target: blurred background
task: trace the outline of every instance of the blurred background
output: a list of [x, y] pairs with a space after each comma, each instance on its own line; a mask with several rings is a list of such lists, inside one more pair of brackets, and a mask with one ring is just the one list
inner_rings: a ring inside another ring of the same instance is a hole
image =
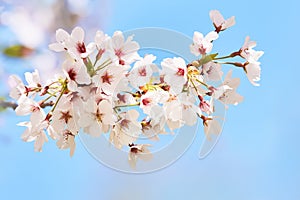
[[21, 142], [20, 136], [24, 129], [15, 125], [22, 120], [10, 110], [0, 113], [0, 199], [106, 199], [110, 200], [149, 199], [208, 199], [279, 200], [283, 199], [296, 200], [300, 199], [300, 129], [298, 125], [300, 107], [298, 103], [300, 88], [298, 81], [300, 69], [297, 59], [300, 42], [298, 36], [300, 15], [298, 10], [300, 5], [296, 0], [289, 0], [269, 3], [256, 0], [240, 2], [231, 0], [223, 1], [153, 1], [133, 0], [129, 1], [113, 0], [1, 0], [0, 5], [0, 76], [0, 97], [8, 97], [7, 77], [14, 72], [21, 75], [26, 71], [31, 71], [37, 67], [45, 77], [54, 73], [60, 63], [60, 57], [47, 49], [48, 43], [55, 41], [55, 30], [60, 27], [70, 31], [74, 26], [79, 25], [85, 28], [90, 39], [97, 29], [101, 29], [110, 35], [116, 30], [124, 31], [137, 28], [150, 27], [158, 27], [171, 29], [192, 37], [194, 31], [199, 31], [205, 34], [213, 29], [208, 13], [213, 9], [218, 9], [225, 17], [236, 16], [236, 25], [223, 33], [214, 44], [214, 50], [224, 54], [240, 48], [247, 34], [259, 44], [255, 49], [266, 51], [261, 60], [262, 66], [261, 87], [252, 86], [241, 71], [235, 69], [232, 75], [241, 77], [242, 81], [238, 90], [245, 98], [244, 102], [228, 110], [226, 122], [219, 142], [211, 154], [203, 160], [197, 159], [201, 142], [197, 139], [185, 154], [171, 166], [153, 173], [137, 175], [118, 172], [104, 166], [87, 153], [82, 144], [78, 142], [74, 157], [70, 158], [67, 151], [58, 150], [53, 142], [48, 142], [44, 147], [42, 153], [34, 153], [32, 144]]

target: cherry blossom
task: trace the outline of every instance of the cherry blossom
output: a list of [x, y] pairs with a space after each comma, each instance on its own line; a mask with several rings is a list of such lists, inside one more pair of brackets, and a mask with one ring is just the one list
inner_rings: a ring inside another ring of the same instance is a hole
[[114, 126], [114, 127], [110, 135], [110, 140], [114, 145], [115, 147], [120, 149], [124, 146], [129, 146], [127, 145], [131, 144], [136, 141], [140, 134], [142, 128], [141, 124], [137, 121], [139, 114], [136, 110], [129, 110], [128, 112], [122, 113], [120, 114], [121, 118]]
[[23, 141], [28, 142], [30, 142], [35, 141], [34, 146], [34, 150], [40, 152], [42, 151], [42, 147], [48, 140], [45, 130], [46, 129], [49, 127], [49, 121], [44, 117], [46, 116], [43, 110], [38, 109], [40, 110], [35, 110], [32, 114], [30, 118], [30, 121], [28, 122], [19, 123], [18, 125], [27, 127], [22, 136]]
[[88, 73], [86, 68], [82, 65], [81, 64], [70, 60], [67, 60], [63, 63], [62, 68], [63, 72], [68, 80], [68, 89], [72, 91], [76, 91], [77, 89], [77, 85], [80, 84], [89, 84], [91, 81], [91, 79]]
[[100, 92], [103, 92], [108, 95], [112, 95], [113, 93], [117, 93], [116, 89], [118, 85], [123, 78], [125, 78], [125, 69], [127, 68], [124, 68], [119, 65], [117, 65], [113, 64], [108, 67], [110, 68], [105, 68], [99, 71], [92, 79], [95, 84]]
[[123, 33], [120, 31], [115, 31], [111, 39], [111, 47], [113, 52], [117, 57], [120, 65], [130, 64], [135, 61], [140, 59], [140, 57], [137, 52], [139, 49], [140, 48], [138, 43], [134, 41], [131, 40], [133, 40], [133, 36], [130, 36], [125, 40]]
[[130, 72], [128, 77], [131, 85], [136, 88], [139, 88], [139, 86], [143, 86], [144, 85], [150, 81], [153, 73], [157, 71], [158, 71], [157, 67], [153, 62], [156, 58], [156, 57], [150, 54], [149, 55], [145, 55], [145, 57], [141, 60], [136, 62]]
[[228, 28], [234, 25], [235, 23], [235, 17], [233, 16], [226, 20], [224, 18], [218, 10], [211, 10], [209, 14], [217, 33], [221, 31], [223, 31]]
[[221, 64], [213, 62], [209, 62], [205, 64], [204, 64], [202, 68], [201, 74], [203, 74], [204, 78], [208, 81], [218, 81], [222, 79], [223, 73], [221, 68]]
[[18, 101], [18, 105], [15, 110], [16, 114], [22, 116], [28, 115], [35, 112], [41, 112], [42, 109], [39, 104], [30, 98], [25, 96], [21, 96]]
[[140, 144], [134, 145], [136, 144], [131, 144], [129, 145], [130, 149], [128, 157], [128, 161], [131, 167], [134, 168], [136, 167], [137, 160], [140, 159], [146, 161], [151, 160], [153, 156], [148, 149], [151, 145], [149, 144]]
[[78, 123], [83, 128], [85, 132], [91, 135], [96, 137], [101, 135], [101, 133], [105, 133], [109, 130], [110, 126], [114, 124], [116, 120], [113, 112], [112, 105], [107, 100], [103, 100], [98, 103], [96, 102], [94, 98], [90, 98], [85, 104], [84, 107], [84, 111], [80, 116]]
[[193, 40], [193, 44], [190, 47], [190, 49], [191, 53], [195, 55], [195, 56], [204, 55], [210, 52], [212, 52], [211, 51], [213, 47], [212, 41], [216, 40], [219, 37], [217, 33], [213, 31], [208, 33], [205, 37], [204, 37], [202, 33], [196, 31], [197, 32], [194, 32]]
[[161, 72], [164, 76], [164, 80], [169, 86], [170, 84], [170, 91], [175, 94], [177, 94], [181, 93], [184, 85], [187, 81], [187, 69], [185, 61], [182, 58], [178, 57], [172, 58], [174, 59], [168, 58], [164, 59], [161, 64], [162, 68], [162, 72]]
[[141, 96], [140, 104], [140, 108], [142, 109], [145, 114], [150, 114], [151, 111], [153, 107], [158, 105], [158, 103], [163, 103], [167, 101], [169, 97], [169, 93], [163, 90], [156, 90], [152, 91], [149, 91], [144, 95]]
[[81, 59], [81, 58], [85, 58], [89, 55], [91, 54], [95, 47], [95, 43], [91, 43], [86, 46], [84, 42], [84, 30], [80, 27], [76, 27], [72, 30], [71, 34], [69, 34], [64, 30], [59, 28], [56, 32], [56, 37], [57, 43], [50, 44], [49, 47], [52, 50], [57, 52], [66, 51], [77, 61]]
[[257, 51], [253, 49], [256, 45], [256, 42], [252, 41], [250, 41], [250, 37], [248, 35], [245, 40], [244, 44], [240, 50], [241, 54], [240, 52], [241, 57], [245, 58], [248, 62], [253, 63], [253, 62], [257, 62], [258, 60], [264, 53], [263, 51]]
[[232, 78], [232, 70], [230, 70], [227, 74], [222, 85], [225, 86], [227, 86], [227, 89], [223, 90], [222, 94], [217, 96], [218, 100], [219, 100], [225, 104], [231, 104], [236, 105], [241, 102], [243, 101], [243, 97], [239, 94], [236, 91], [240, 83], [240, 79], [238, 78]]
[[79, 117], [77, 113], [75, 112], [73, 108], [74, 108], [70, 98], [71, 97], [63, 96], [60, 101], [55, 110], [52, 114], [52, 126], [53, 130], [56, 134], [61, 135], [65, 132], [66, 129], [74, 135], [76, 135], [79, 129], [78, 121]]
[[56, 144], [57, 145], [59, 149], [70, 149], [70, 155], [71, 157], [75, 154], [74, 153], [76, 146], [75, 139], [75, 135], [73, 135], [73, 133], [66, 129], [62, 134]]
[[[16, 102], [16, 106], [12, 106], [18, 116], [28, 116], [29, 120], [18, 124], [26, 128], [21, 137], [25, 142], [34, 142], [34, 151], [42, 151], [43, 144], [48, 141], [48, 137], [56, 141], [58, 149], [69, 149], [70, 157], [74, 155], [77, 135], [81, 132], [96, 137], [101, 137], [103, 133], [107, 133], [109, 138], [108, 142], [118, 149], [129, 151], [128, 158], [129, 165], [133, 168], [138, 167], [137, 160], [149, 161], [153, 156], [150, 152], [150, 144], [136, 144], [142, 139], [148, 139], [157, 142], [165, 135], [173, 132], [186, 125], [192, 126], [202, 119], [205, 134], [207, 139], [211, 139], [212, 134], [220, 134], [222, 127], [222, 118], [215, 115], [218, 101], [224, 104], [227, 109], [230, 104], [236, 105], [243, 101], [243, 97], [237, 92], [241, 79], [232, 77], [232, 70], [228, 71], [222, 82], [224, 73], [221, 65], [228, 65], [244, 70], [248, 79], [253, 85], [258, 86], [261, 70], [259, 59], [264, 52], [254, 50], [256, 43], [247, 36], [242, 47], [237, 51], [221, 57], [218, 53], [210, 54], [213, 47], [213, 41], [219, 37], [218, 33], [235, 24], [234, 16], [225, 20], [219, 11], [214, 10], [209, 13], [215, 30], [210, 32], [205, 36], [198, 31], [194, 32], [193, 42], [190, 46], [191, 53], [200, 57], [195, 60], [185, 61], [182, 57], [163, 58], [159, 66], [156, 56], [151, 54], [139, 55], [140, 46], [131, 35], [126, 39], [121, 31], [116, 31], [111, 37], [100, 30], [95, 33], [94, 41], [88, 43], [84, 42], [85, 32], [81, 27], [75, 27], [70, 34], [61, 28], [56, 31], [56, 43], [50, 44], [49, 48], [57, 52], [65, 52], [67, 56], [62, 64], [59, 72], [45, 80], [41, 78], [38, 70], [25, 73], [25, 82], [19, 77], [15, 75], [10, 76], [9, 83], [11, 87], [10, 96]], [[243, 62], [236, 62], [237, 55]]]
[[27, 83], [27, 85], [24, 84], [20, 77], [19, 77], [15, 75], [11, 75], [9, 78], [9, 84], [12, 89], [11, 89], [10, 93], [10, 97], [16, 100], [18, 100], [21, 96], [25, 95], [26, 96], [33, 96], [38, 92], [41, 90], [41, 83], [38, 70], [33, 71], [35, 72], [25, 72], [25, 79]]
[[208, 116], [210, 117], [205, 117], [203, 120], [204, 132], [206, 136], [207, 139], [210, 140], [211, 140], [211, 136], [212, 134], [216, 134], [217, 135], [221, 133], [222, 128], [219, 121], [218, 122], [218, 118], [216, 117]]
[[244, 69], [246, 73], [247, 77], [251, 83], [251, 84], [255, 86], [259, 86], [260, 85], [256, 82], [259, 81], [260, 81], [260, 75], [261, 71], [260, 64], [259, 62], [254, 62], [256, 63], [250, 63], [245, 65]]
[[202, 113], [199, 107], [195, 105], [196, 99], [191, 95], [186, 94], [188, 93], [181, 93], [183, 94], [179, 94], [178, 97], [181, 103], [182, 113], [182, 119], [184, 122], [186, 124], [190, 126], [194, 125], [197, 121], [199, 115], [200, 117]]
[[20, 79], [21, 78], [15, 75], [11, 75], [9, 78], [8, 82], [11, 88], [9, 95], [12, 98], [16, 100], [17, 100], [24, 94], [25, 94], [26, 89], [24, 84], [22, 80]]
[[67, 48], [68, 43], [70, 39], [70, 35], [66, 31], [62, 29], [58, 29], [57, 31], [56, 29], [56, 41], [58, 42], [54, 43], [53, 43], [49, 45], [49, 49], [50, 49], [57, 52], [65, 51], [69, 50]]

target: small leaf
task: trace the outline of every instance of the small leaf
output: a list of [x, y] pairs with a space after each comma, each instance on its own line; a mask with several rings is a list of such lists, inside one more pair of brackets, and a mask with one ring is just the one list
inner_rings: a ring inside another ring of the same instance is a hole
[[3, 102], [5, 101], [5, 98], [0, 96], [0, 112], [2, 112], [6, 111], [7, 107], [3, 106], [2, 103]]
[[203, 65], [215, 59], [218, 54], [219, 53], [214, 53], [216, 54], [210, 54], [203, 57], [199, 60], [199, 66]]
[[21, 45], [13, 45], [8, 47], [7, 47], [3, 50], [3, 54], [9, 57], [22, 58], [26, 57], [32, 54], [34, 50], [28, 47]]

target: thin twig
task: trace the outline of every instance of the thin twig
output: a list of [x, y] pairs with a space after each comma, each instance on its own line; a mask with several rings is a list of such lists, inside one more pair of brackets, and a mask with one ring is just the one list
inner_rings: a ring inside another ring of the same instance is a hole
[[[10, 108], [14, 110], [16, 109], [18, 105], [17, 103], [3, 100], [0, 100], [0, 108], [5, 108], [3, 109]], [[54, 102], [52, 101], [48, 102], [42, 103], [40, 105], [41, 108], [50, 107], [54, 105]]]

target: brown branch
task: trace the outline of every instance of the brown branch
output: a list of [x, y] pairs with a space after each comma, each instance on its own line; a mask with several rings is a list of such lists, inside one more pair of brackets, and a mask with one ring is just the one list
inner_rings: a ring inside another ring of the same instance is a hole
[[0, 107], [5, 109], [8, 108], [12, 108], [14, 111], [18, 105], [17, 104], [13, 102], [9, 102], [4, 100], [0, 100]]
[[[17, 103], [13, 102], [6, 101], [4, 100], [0, 100], [0, 108], [4, 108], [4, 109], [8, 108], [12, 108], [14, 111], [18, 105]], [[54, 105], [54, 102], [52, 101], [44, 103], [42, 103], [40, 105], [41, 108], [44, 108], [49, 106], [50, 107]]]

